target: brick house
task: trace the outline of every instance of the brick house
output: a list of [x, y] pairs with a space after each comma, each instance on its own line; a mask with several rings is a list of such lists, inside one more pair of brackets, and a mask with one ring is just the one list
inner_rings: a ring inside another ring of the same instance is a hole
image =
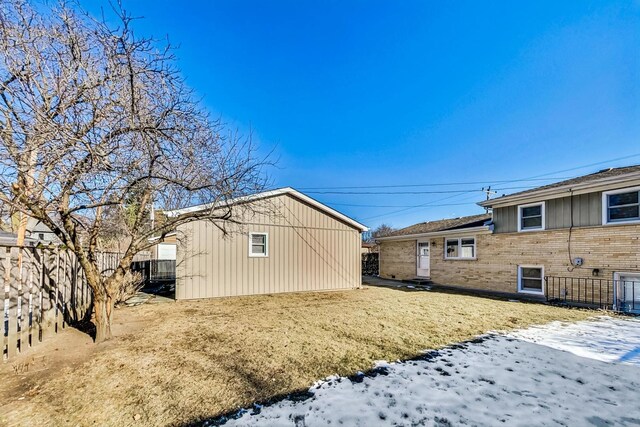
[[600, 305], [632, 311], [640, 311], [640, 165], [604, 170], [596, 173], [481, 202], [480, 206], [490, 208], [492, 213], [488, 214], [416, 224], [379, 239], [380, 249], [380, 277], [393, 279], [428, 279], [434, 283], [452, 286], [577, 301], [605, 301]]

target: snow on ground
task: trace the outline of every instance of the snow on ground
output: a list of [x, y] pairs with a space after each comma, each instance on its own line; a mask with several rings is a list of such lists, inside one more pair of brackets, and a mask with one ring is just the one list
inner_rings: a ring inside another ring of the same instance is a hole
[[602, 318], [596, 321], [568, 324], [556, 323], [507, 335], [492, 335], [435, 352], [428, 352], [420, 359], [401, 363], [383, 364], [372, 372], [378, 375], [361, 375], [351, 378], [332, 377], [313, 386], [310, 390], [314, 396], [302, 401], [284, 400], [267, 407], [256, 409], [228, 422], [228, 426], [262, 425], [267, 426], [323, 426], [330, 425], [363, 426], [393, 425], [402, 426], [450, 426], [454, 425], [485, 426], [503, 425], [514, 426], [548, 425], [569, 426], [638, 426], [640, 422], [640, 364], [635, 364], [634, 348], [639, 347], [640, 321]]
[[570, 352], [576, 355], [606, 362], [616, 362], [632, 364], [640, 366], [640, 319], [628, 318], [621, 318], [601, 317], [595, 320], [589, 320], [575, 323], [553, 322], [547, 325], [533, 327], [509, 334], [514, 337], [553, 348]]

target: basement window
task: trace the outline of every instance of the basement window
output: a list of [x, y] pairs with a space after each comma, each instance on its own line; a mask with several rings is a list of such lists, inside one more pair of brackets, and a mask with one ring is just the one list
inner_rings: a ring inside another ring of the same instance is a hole
[[249, 233], [249, 257], [268, 257], [268, 233]]
[[445, 259], [475, 259], [476, 255], [476, 243], [474, 237], [465, 237], [461, 238], [446, 238]]
[[603, 193], [603, 224], [634, 222], [640, 221], [640, 188], [631, 188], [633, 189], [616, 190]]
[[518, 292], [523, 293], [536, 294], [543, 295], [544, 293], [543, 283], [544, 277], [544, 266], [529, 266], [523, 265], [518, 267]]
[[540, 203], [536, 203], [518, 206], [518, 232], [528, 231], [544, 230], [545, 218], [545, 208], [544, 201]]

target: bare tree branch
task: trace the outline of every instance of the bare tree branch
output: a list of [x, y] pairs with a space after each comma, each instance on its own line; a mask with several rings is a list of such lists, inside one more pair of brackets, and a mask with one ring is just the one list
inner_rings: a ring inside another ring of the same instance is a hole
[[[5, 0], [0, 5], [0, 202], [4, 211], [21, 212], [44, 223], [76, 254], [94, 294], [98, 340], [110, 338], [109, 322], [111, 309], [135, 254], [151, 245], [149, 237], [165, 235], [186, 222], [206, 219], [218, 222], [236, 222], [234, 208], [167, 218], [153, 230], [149, 216], [151, 208], [172, 209], [209, 202], [220, 203], [231, 198], [262, 190], [266, 184], [264, 169], [270, 161], [259, 159], [250, 136], [246, 138], [226, 129], [220, 121], [212, 120], [196, 101], [176, 67], [171, 45], [160, 46], [153, 39], [136, 37], [132, 28], [133, 19], [119, 6], [114, 8], [120, 20], [119, 26], [114, 28], [63, 2], [53, 6], [41, 4], [36, 8], [25, 0]], [[110, 277], [102, 277], [98, 270], [96, 253], [113, 233], [128, 241], [122, 261]]]

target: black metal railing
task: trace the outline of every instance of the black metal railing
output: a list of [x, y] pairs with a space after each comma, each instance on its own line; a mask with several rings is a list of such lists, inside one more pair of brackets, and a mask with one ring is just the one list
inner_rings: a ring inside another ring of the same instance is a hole
[[145, 261], [136, 261], [131, 264], [131, 268], [133, 272], [138, 272], [142, 276], [143, 286], [143, 290], [153, 292], [151, 293], [169, 294], [175, 289], [176, 271], [176, 260], [147, 260]]
[[640, 314], [640, 281], [620, 279], [611, 279], [568, 277], [545, 276], [545, 295], [548, 302], [559, 303], [576, 306], [591, 307]]

